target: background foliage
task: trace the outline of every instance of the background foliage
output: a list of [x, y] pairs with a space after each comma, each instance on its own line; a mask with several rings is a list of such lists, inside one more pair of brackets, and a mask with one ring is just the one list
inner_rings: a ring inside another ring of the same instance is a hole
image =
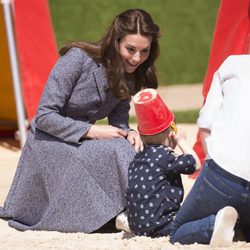
[[67, 40], [77, 40], [96, 41], [100, 39], [104, 33], [106, 27], [110, 25], [116, 15], [129, 8], [142, 8], [149, 12], [155, 21], [161, 27], [161, 37], [160, 41], [161, 49], [161, 53], [157, 65], [159, 80], [159, 84], [163, 85], [187, 83], [201, 83], [204, 77], [208, 60], [211, 41], [218, 8], [220, 0], [91, 0], [49, 0], [52, 19], [57, 40], [58, 48]]

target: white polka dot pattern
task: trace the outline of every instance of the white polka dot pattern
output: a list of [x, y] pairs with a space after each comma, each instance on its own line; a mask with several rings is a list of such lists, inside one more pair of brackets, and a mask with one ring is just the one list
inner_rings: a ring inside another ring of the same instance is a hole
[[183, 188], [180, 173], [193, 173], [195, 169], [194, 165], [196, 160], [190, 155], [176, 155], [171, 148], [160, 145], [145, 145], [143, 151], [137, 154], [133, 162], [130, 164], [128, 174], [129, 183], [126, 197], [127, 201], [127, 206], [129, 217], [129, 225], [136, 235], [159, 236], [168, 234], [169, 230], [169, 225], [178, 209], [183, 198]]

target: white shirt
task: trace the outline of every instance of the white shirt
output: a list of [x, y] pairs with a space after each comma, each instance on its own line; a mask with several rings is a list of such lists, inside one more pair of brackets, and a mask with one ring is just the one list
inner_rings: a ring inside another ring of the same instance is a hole
[[210, 130], [211, 134], [206, 140], [207, 150], [208, 154], [220, 167], [233, 174], [250, 181], [250, 55], [234, 55], [227, 58], [214, 75], [210, 90], [207, 96], [205, 104], [202, 108], [198, 120], [198, 126], [201, 128], [205, 128]]

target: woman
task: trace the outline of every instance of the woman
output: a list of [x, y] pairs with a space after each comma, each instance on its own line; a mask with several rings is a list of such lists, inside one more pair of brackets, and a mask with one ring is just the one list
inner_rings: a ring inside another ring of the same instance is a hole
[[[36, 116], [33, 121], [29, 135], [21, 156], [15, 177], [3, 208], [0, 208], [0, 217], [9, 218], [9, 225], [19, 230], [53, 230], [65, 232], [92, 232], [98, 229], [120, 213], [125, 207], [125, 192], [127, 185], [127, 170], [130, 162], [141, 145], [138, 133], [128, 127], [128, 117], [130, 96], [145, 87], [157, 88], [157, 80], [154, 68], [154, 63], [159, 53], [158, 39], [159, 35], [159, 28], [146, 11], [139, 9], [130, 9], [117, 16], [105, 35], [100, 41], [95, 43], [75, 42], [68, 43], [60, 51], [61, 56], [53, 69], [43, 92]], [[96, 121], [108, 117], [109, 125], [95, 125]]]

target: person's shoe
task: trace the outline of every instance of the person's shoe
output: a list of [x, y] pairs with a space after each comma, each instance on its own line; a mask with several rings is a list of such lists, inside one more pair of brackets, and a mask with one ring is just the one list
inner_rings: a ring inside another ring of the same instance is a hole
[[213, 233], [210, 242], [210, 246], [215, 247], [227, 247], [232, 245], [234, 234], [234, 229], [238, 216], [236, 209], [230, 206], [227, 206], [218, 211], [218, 212], [216, 216], [215, 221]]
[[119, 230], [125, 231], [127, 233], [131, 233], [131, 230], [129, 226], [127, 213], [125, 212], [120, 213], [117, 217], [116, 216], [115, 223], [116, 229]]

